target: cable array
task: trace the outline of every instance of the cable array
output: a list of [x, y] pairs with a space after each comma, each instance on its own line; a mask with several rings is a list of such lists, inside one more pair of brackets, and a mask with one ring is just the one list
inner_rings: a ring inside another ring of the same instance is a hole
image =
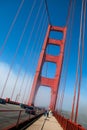
[[[40, 20], [40, 22], [36, 32], [35, 39], [34, 39], [33, 45], [29, 54], [29, 58], [28, 58], [28, 61], [26, 66], [26, 70], [25, 70], [24, 76], [23, 76], [23, 79], [22, 81], [20, 87], [19, 87], [20, 89], [19, 89], [19, 96], [21, 94], [21, 91], [23, 87], [23, 85], [27, 75], [27, 72], [30, 64], [30, 60], [33, 55], [34, 50], [36, 52], [36, 49], [37, 47], [39, 48], [39, 46], [37, 46], [35, 47], [36, 43], [38, 39], [37, 38], [38, 38], [38, 35], [42, 22], [45, 12], [43, 9], [42, 16]], [[32, 61], [31, 61], [31, 64], [32, 64]], [[34, 59], [35, 62], [35, 59]], [[25, 95], [25, 92], [24, 92]], [[37, 50], [38, 51], [38, 50]], [[26, 88], [26, 87], [25, 88]], [[25, 89], [26, 90], [26, 89]]]
[[63, 86], [62, 91], [60, 102], [60, 110], [62, 110], [62, 108], [64, 96], [65, 91], [66, 87], [67, 76], [69, 63], [71, 52], [70, 53], [71, 47], [72, 43], [71, 45], [72, 37], [72, 32], [74, 21], [75, 5], [76, 0], [75, 2], [75, 0], [73, 2], [73, 3], [72, 7], [73, 5], [72, 10], [71, 21], [69, 29], [68, 27], [68, 32], [66, 33], [69, 33], [69, 37], [67, 37], [67, 42], [66, 40], [67, 46], [67, 58], [64, 60], [66, 60], [66, 64], [64, 68], [65, 69], [64, 76]]
[[67, 55], [68, 56], [64, 55], [64, 59], [66, 62], [66, 64], [65, 64], [63, 69], [62, 70], [63, 75], [64, 79], [64, 80], [61, 78], [63, 81], [61, 87], [60, 85], [58, 92], [59, 90], [58, 95], [57, 102], [58, 108], [58, 112], [61, 112], [62, 110], [63, 101], [64, 97], [64, 93], [65, 91], [67, 78], [68, 66], [69, 61], [70, 57], [71, 42], [72, 37], [72, 33], [74, 18], [74, 14], [75, 8], [74, 10], [75, 4], [75, 0], [74, 1], [73, 3], [72, 0], [70, 0], [69, 5], [67, 18], [66, 23], [67, 29], [67, 33], [65, 47], [65, 53], [67, 48], [67, 53], [68, 51]]
[[27, 19], [24, 27], [19, 40], [15, 53], [12, 59], [12, 60], [9, 71], [7, 75], [6, 81], [5, 81], [1, 95], [2, 98], [4, 93], [9, 77], [11, 72], [11, 70], [12, 68], [16, 59], [18, 52], [20, 48], [21, 43], [24, 35], [27, 27], [30, 19], [31, 17], [32, 12], [34, 8], [36, 2], [35, 0], [32, 6], [31, 11], [30, 10], [29, 15]]
[[[41, 31], [40, 36], [38, 40], [38, 43], [40, 43], [42, 38], [43, 37], [44, 37], [45, 32], [46, 34], [47, 26], [45, 25], [46, 19], [45, 17], [44, 19]], [[37, 53], [39, 54], [35, 55], [33, 60], [32, 61], [32, 66], [31, 67], [33, 66], [34, 69], [32, 70], [36, 70], [37, 62], [35, 64], [35, 59], [37, 59], [38, 61], [39, 55], [41, 53]], [[31, 85], [32, 85], [33, 81], [33, 80], [29, 78], [27, 81], [25, 86], [27, 86], [25, 88], [28, 86], [29, 90]], [[39, 46], [37, 46], [36, 51], [36, 52], [39, 51], [40, 52], [42, 48], [42, 45], [44, 44], [39, 44], [41, 45]], [[24, 96], [22, 97], [22, 101], [23, 103], [24, 99], [26, 92], [25, 92]], [[33, 71], [32, 74], [35, 75], [35, 71]], [[27, 91], [28, 93], [28, 98], [29, 96], [29, 91]], [[29, 102], [29, 97], [28, 100]], [[29, 69], [31, 70], [31, 68]], [[45, 28], [46, 28], [46, 29], [45, 30]], [[43, 34], [43, 32], [44, 32], [44, 33]], [[42, 42], [43, 43], [43, 40]], [[38, 49], [38, 47], [39, 47], [39, 48]], [[26, 91], [27, 90], [25, 90], [25, 91]]]
[[13, 87], [13, 90], [11, 96], [11, 100], [14, 95], [15, 89], [17, 84], [18, 78], [19, 80], [20, 73], [22, 69], [22, 66], [24, 62], [26, 54], [27, 54], [30, 43], [33, 33], [35, 26], [39, 16], [40, 10], [42, 6], [43, 1], [42, 1], [38, 10], [34, 23], [31, 31], [29, 37], [28, 41], [26, 45], [25, 52], [24, 50], [24, 55], [22, 57], [21, 63], [18, 73], [15, 83]]
[[48, 1], [44, 0], [45, 4], [46, 12], [48, 17], [48, 21], [50, 25], [51, 23], [51, 21], [48, 8], [47, 2]]
[[[15, 51], [15, 54], [13, 55], [9, 70], [1, 93], [1, 98], [3, 98], [8, 82], [9, 78], [11, 74], [12, 69], [17, 57], [25, 34], [29, 24], [29, 26], [31, 26], [31, 28], [30, 34], [27, 36], [29, 37], [27, 42], [26, 42], [24, 51], [21, 57], [21, 62], [18, 70], [16, 79], [14, 84], [12, 87], [11, 100], [13, 100], [14, 96], [14, 95], [16, 92], [18, 82], [20, 78], [20, 75], [22, 71], [22, 68], [25, 62], [25, 60], [29, 52], [29, 54], [27, 61], [25, 71], [23, 75], [22, 80], [19, 87], [19, 92], [17, 93], [21, 96], [20, 100], [23, 104], [24, 103], [28, 104], [29, 96], [29, 92], [31, 88], [33, 81], [37, 64], [37, 62], [39, 58], [40, 52], [42, 48], [42, 45], [47, 28], [48, 25], [51, 24], [51, 21], [48, 8], [47, 2], [48, 1], [44, 0], [41, 1], [36, 14], [33, 21], [35, 22], [31, 25], [30, 22], [30, 21], [32, 18], [34, 10], [37, 5], [37, 4], [36, 0], [34, 0], [30, 9], [23, 29]], [[86, 0], [82, 0], [81, 14], [80, 17], [80, 32], [79, 36], [77, 58], [75, 78], [74, 89], [73, 101], [72, 106], [71, 117], [71, 121], [77, 122], [78, 117], [78, 113], [80, 97], [81, 86], [82, 78], [83, 67], [84, 53], [84, 41], [86, 22], [86, 6], [87, 2]], [[66, 23], [67, 30], [67, 34], [65, 48], [65, 52], [67, 51], [67, 58], [65, 54], [64, 60], [65, 58], [66, 62], [66, 63], [64, 67], [63, 76], [63, 81], [62, 85], [59, 86], [57, 102], [58, 108], [58, 112], [61, 113], [62, 111], [63, 103], [65, 94], [66, 86], [68, 71], [68, 67], [71, 54], [71, 49], [72, 43], [71, 45], [72, 37], [72, 33], [74, 21], [76, 4], [76, 0], [70, 0], [67, 18]], [[1, 56], [7, 43], [9, 37], [20, 13], [24, 3], [24, 0], [22, 0], [17, 11], [15, 16], [11, 24], [7, 34], [0, 50], [0, 56]], [[47, 76], [48, 64], [46, 64], [46, 78]], [[33, 42], [32, 42], [33, 34], [35, 36]], [[31, 72], [33, 74], [32, 79], [30, 76]], [[16, 96], [15, 100], [16, 102], [18, 101], [17, 96]], [[36, 32], [35, 34], [34, 33], [36, 27]], [[43, 1], [44, 3], [44, 8], [43, 5]], [[42, 12], [41, 14], [40, 16], [40, 12]], [[30, 46], [31, 44], [32, 43], [32, 46]], [[49, 51], [49, 47], [48, 50], [46, 51]], [[42, 10], [43, 7], [43, 12]], [[39, 26], [38, 24], [39, 22]], [[29, 49], [30, 47], [30, 51]]]
[[4, 41], [0, 50], [0, 56], [1, 56], [7, 43], [7, 41], [11, 33], [15, 23], [21, 10], [24, 3], [24, 0], [22, 0], [16, 14], [12, 22], [8, 32], [6, 36]]
[[[76, 105], [75, 118], [75, 122], [77, 122], [78, 116], [79, 103], [80, 99], [80, 92], [81, 88], [82, 74], [83, 59], [84, 55], [84, 39], [85, 31], [86, 17], [86, 1], [84, 0], [82, 1], [82, 5], [81, 15], [80, 30], [79, 42], [78, 46], [79, 44], [78, 51], [78, 57], [77, 64], [76, 75], [78, 80], [76, 81], [78, 81], [78, 85], [76, 86], [75, 87], [75, 95], [76, 93], [76, 87], [78, 89], [77, 98]], [[79, 74], [80, 72], [79, 76], [79, 80], [78, 77], [78, 71], [80, 67], [80, 71]], [[81, 51], [81, 46], [82, 48], [82, 54]], [[84, 16], [84, 21], [83, 19]], [[76, 100], [75, 98], [74, 100]]]

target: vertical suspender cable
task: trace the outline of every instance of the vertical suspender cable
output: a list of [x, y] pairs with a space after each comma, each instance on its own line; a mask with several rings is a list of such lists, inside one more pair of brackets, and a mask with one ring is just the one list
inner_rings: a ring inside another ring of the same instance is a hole
[[[44, 31], [45, 33], [47, 29], [46, 25], [45, 26], [43, 29], [44, 29]], [[39, 49], [40, 50], [41, 50], [43, 45], [42, 43]], [[34, 69], [37, 65], [38, 64], [35, 65], [34, 63]], [[29, 83], [29, 87], [31, 82], [31, 80]], [[29, 102], [29, 98], [28, 99], [27, 104]], [[43, 36], [44, 38], [44, 33], [42, 34]], [[45, 30], [44, 28], [46, 27], [46, 28]], [[42, 37], [42, 36], [41, 35], [41, 37]], [[39, 55], [38, 56], [39, 58]], [[34, 73], [34, 72], [33, 71], [33, 73]], [[32, 81], [33, 81], [33, 80], [32, 79]], [[29, 94], [28, 96], [29, 97]]]
[[23, 5], [24, 1], [25, 0], [22, 0], [16, 14], [13, 20], [8, 32], [5, 39], [3, 44], [0, 50], [0, 56], [1, 56], [3, 52], [8, 39], [13, 28], [19, 14]]
[[18, 44], [17, 49], [16, 47], [16, 51], [13, 57], [11, 65], [8, 73], [7, 78], [4, 84], [3, 89], [1, 95], [1, 97], [3, 97], [4, 91], [6, 87], [7, 83], [8, 80], [11, 72], [11, 70], [13, 66], [15, 60], [18, 53], [18, 51], [20, 47], [24, 34], [26, 30], [28, 24], [33, 10], [36, 2], [36, 0], [35, 0], [33, 4], [29, 15], [26, 22], [23, 30], [19, 41]]
[[[30, 57], [31, 57], [33, 53], [33, 49], [35, 51], [34, 49], [36, 41], [37, 36], [39, 32], [40, 28], [43, 18], [45, 11], [44, 13], [44, 9], [40, 20], [40, 22], [38, 28], [36, 32], [36, 33], [33, 46], [30, 53], [28, 61], [26, 68], [26, 70], [24, 74], [23, 79], [19, 88], [20, 88], [19, 93], [20, 96], [21, 92], [26, 76], [27, 74], [27, 68], [29, 67], [30, 61]], [[35, 46], [38, 47], [40, 46]], [[36, 49], [36, 48], [35, 47], [35, 49]]]
[[[72, 7], [72, 0], [70, 0], [69, 3], [68, 13], [66, 21], [66, 25], [68, 31], [68, 29], [69, 22], [70, 18], [70, 15]], [[61, 98], [62, 97], [58, 96], [58, 105], [60, 103], [61, 105]], [[68, 33], [68, 32], [67, 30], [66, 38]], [[66, 42], [65, 40], [65, 44], [66, 46]], [[65, 48], [65, 47], [64, 46], [64, 48]], [[59, 94], [58, 93], [58, 95], [59, 95]]]
[[[35, 55], [33, 60], [32, 60], [32, 65], [34, 69], [33, 69], [33, 72], [32, 72], [34, 76], [35, 71], [34, 70], [35, 70], [35, 68], [37, 66], [37, 63], [35, 64], [35, 59], [37, 59], [39, 57], [39, 52], [38, 55]], [[30, 78], [28, 78], [27, 82], [26, 82], [26, 85], [25, 85], [26, 87], [25, 88], [29, 88], [29, 90], [31, 85], [32, 85], [33, 79]], [[43, 34], [45, 33], [42, 34], [43, 31], [42, 30], [44, 29], [44, 25], [41, 30], [40, 36], [38, 41], [39, 44]], [[40, 44], [39, 48], [37, 48], [37, 50], [38, 52], [41, 50], [42, 47], [42, 44]], [[22, 102], [24, 101], [24, 98], [27, 91], [26, 91], [26, 89], [25, 89], [25, 93], [23, 94], [23, 97], [22, 97]], [[29, 97], [29, 91], [28, 91], [28, 96], [27, 97]], [[30, 70], [31, 70], [31, 67]], [[44, 22], [43, 22], [44, 23]], [[28, 87], [27, 86], [28, 86]]]
[[[42, 29], [41, 30], [40, 36], [38, 40], [38, 43], [40, 43], [43, 34], [44, 35], [43, 31], [45, 27], [44, 25], [45, 25], [45, 18], [44, 18], [43, 25], [42, 25]], [[38, 54], [37, 57], [36, 57], [36, 55], [34, 57], [32, 61], [32, 66], [34, 66], [35, 67], [36, 65], [35, 65], [35, 60], [36, 58], [39, 57], [39, 52]], [[30, 87], [31, 79], [30, 78], [27, 80], [26, 85], [25, 85], [26, 87], [25, 88], [27, 87], [27, 85]], [[39, 48], [38, 48], [38, 45], [36, 49], [36, 51], [38, 51], [38, 49], [39, 49], [39, 51], [41, 50], [42, 47], [42, 44], [40, 44]], [[23, 95], [22, 102], [25, 96], [25, 93], [24, 96]], [[33, 72], [33, 75], [34, 75], [34, 72]], [[31, 68], [30, 69], [31, 70]], [[30, 93], [28, 92], [28, 93]], [[34, 69], [35, 70], [35, 69]], [[29, 85], [28, 84], [29, 84]]]
[[82, 39], [81, 37], [82, 43], [82, 60], [83, 62], [84, 54], [84, 39], [85, 33], [86, 21], [86, 3], [87, 1], [85, 1], [84, 6], [84, 13], [83, 11], [84, 15], [84, 19], [83, 28], [82, 33], [83, 31], [82, 35]]
[[66, 21], [66, 25], [68, 29], [69, 19], [70, 21], [70, 15], [72, 4], [72, 0], [70, 0], [69, 4], [68, 13]]
[[[78, 114], [79, 103], [80, 97], [81, 81], [82, 81], [82, 66], [83, 62], [84, 50], [83, 45], [84, 47], [84, 40], [85, 30], [85, 26], [86, 20], [85, 22], [86, 18], [86, 1], [85, 0], [81, 1], [83, 2], [82, 6], [83, 4], [84, 18], [83, 29], [81, 24], [81, 33], [80, 31], [81, 34], [80, 35], [81, 39], [80, 43], [82, 43], [82, 56], [83, 57], [79, 58], [80, 72], [80, 75], [78, 87], [78, 92], [76, 106], [75, 118], [75, 122], [77, 122]], [[82, 14], [83, 14], [83, 13], [82, 12]], [[81, 45], [80, 44], [80, 46], [81, 46]], [[80, 54], [79, 53], [79, 55], [80, 55]]]
[[[82, 60], [83, 62], [84, 49], [84, 36], [85, 30], [86, 16], [86, 0], [85, 2], [84, 5], [85, 3], [84, 12], [84, 23], [83, 28], [81, 32], [82, 32], [81, 36], [82, 44]], [[72, 111], [71, 116], [71, 120], [73, 120], [74, 114], [75, 105], [76, 95], [76, 90], [77, 86], [76, 88], [78, 81], [78, 73], [76, 76], [76, 81], [74, 89], [74, 95], [73, 100]], [[77, 119], [76, 118], [76, 120], [77, 120]]]
[[27, 54], [29, 45], [31, 40], [32, 36], [36, 23], [38, 19], [38, 18], [41, 8], [43, 1], [42, 1], [38, 10], [38, 12], [36, 16], [36, 19], [35, 19], [33, 27], [28, 40], [25, 50], [24, 54], [22, 58], [21, 65], [19, 69], [17, 77], [15, 82], [11, 96], [11, 100], [14, 94], [17, 83], [17, 82], [19, 78], [19, 77], [22, 67], [23, 64], [25, 59], [25, 55]]
[[[76, 100], [76, 89], [77, 89], [77, 85], [79, 81], [78, 77], [79, 61], [80, 61], [80, 47], [81, 47], [82, 16], [83, 16], [83, 0], [82, 1], [81, 17], [80, 17], [80, 35], [79, 35], [79, 43], [78, 43], [78, 59], [77, 59], [77, 66], [76, 66], [76, 82], [75, 82], [75, 87], [74, 87], [74, 97], [73, 97], [72, 115], [71, 115], [71, 120], [73, 120], [73, 116], [74, 116], [75, 100]], [[77, 117], [76, 116], [77, 114], [75, 115], [75, 120], [77, 120]], [[76, 108], [76, 109], [78, 109]], [[75, 121], [76, 122], [76, 121]]]
[[[80, 35], [79, 35], [79, 43], [78, 43], [78, 59], [77, 59], [77, 66], [76, 66], [76, 82], [75, 82], [75, 88], [74, 88], [74, 98], [73, 98], [73, 106], [72, 106], [73, 108], [72, 108], [72, 112], [74, 112], [74, 107], [75, 107], [75, 100], [76, 100], [76, 89], [77, 89], [77, 85], [80, 79], [78, 79], [78, 69], [79, 69], [79, 65], [80, 65], [81, 30], [82, 31], [83, 5], [84, 5], [84, 0], [82, 0], [81, 18], [80, 18]], [[78, 109], [78, 105], [76, 105], [75, 123], [77, 121], [77, 114], [78, 112], [77, 112], [78, 110], [77, 110]], [[73, 115], [72, 115], [72, 119], [73, 119]], [[78, 104], [78, 103], [77, 103]], [[72, 113], [73, 114], [73, 113]]]
[[68, 67], [70, 55], [71, 46], [72, 32], [74, 20], [74, 16], [75, 8], [74, 10], [75, 6], [75, 2], [77, 1], [74, 0], [74, 2], [72, 12], [72, 16], [71, 21], [72, 19], [71, 23], [70, 32], [70, 36], [68, 40], [69, 40], [68, 47], [69, 45], [68, 49], [67, 53], [68, 51], [67, 56], [66, 64], [66, 68], [65, 71], [66, 69], [64, 77], [65, 78], [64, 81], [63, 85], [64, 87], [63, 87], [61, 101], [60, 106], [60, 110], [62, 110], [63, 101], [64, 97], [65, 88], [66, 88], [66, 83], [67, 77]]
[[[38, 43], [40, 43], [43, 34], [44, 35], [43, 30], [46, 30], [44, 29], [46, 25], [45, 25], [45, 18], [44, 18], [43, 25], [42, 25], [41, 33], [40, 33], [40, 36], [38, 41]], [[26, 87], [25, 88], [27, 88], [28, 85], [30, 87], [31, 79], [30, 78], [27, 80], [26, 85], [25, 85]], [[35, 64], [36, 55], [34, 57], [32, 61], [32, 66], [34, 66], [35, 67], [36, 65]], [[42, 48], [42, 44], [40, 44], [39, 48], [37, 48], [37, 51], [38, 51], [38, 49], [39, 49], [39, 52], [41, 49]], [[26, 92], [24, 94], [22, 98], [22, 103], [25, 96], [25, 95]], [[39, 57], [39, 53], [38, 54], [37, 56]], [[30, 70], [32, 69], [30, 68]], [[35, 73], [33, 72], [33, 74]], [[45, 25], [45, 26], [44, 25]], [[38, 47], [38, 46], [37, 46]], [[34, 70], [35, 70], [35, 69]], [[25, 91], [26, 91], [26, 90]], [[28, 92], [29, 93], [29, 92]], [[28, 95], [29, 96], [29, 95]]]
[[49, 13], [48, 9], [47, 2], [48, 1], [44, 0], [45, 1], [45, 5], [48, 18], [49, 25], [50, 24], [51, 24], [50, 16]]

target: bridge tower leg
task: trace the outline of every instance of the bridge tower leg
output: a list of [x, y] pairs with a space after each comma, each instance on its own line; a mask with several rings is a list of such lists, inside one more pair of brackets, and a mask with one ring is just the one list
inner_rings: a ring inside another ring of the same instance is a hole
[[[49, 106], [52, 111], [55, 109], [56, 102], [57, 98], [58, 90], [59, 86], [60, 78], [62, 67], [63, 60], [64, 54], [65, 41], [66, 37], [66, 27], [62, 27], [54, 26], [49, 25], [47, 31], [46, 35], [42, 49], [38, 63], [38, 64], [35, 75], [31, 91], [29, 101], [29, 105], [34, 105], [34, 101], [39, 87], [42, 85], [48, 87], [52, 88], [51, 89], [51, 97], [50, 104]], [[56, 74], [54, 78], [53, 79], [44, 77], [41, 76], [42, 65], [43, 67], [44, 62], [51, 62], [55, 63], [57, 67], [56, 68]], [[60, 47], [60, 54], [58, 56], [54, 56], [46, 54], [46, 49], [49, 43], [50, 44], [56, 45]], [[51, 31], [53, 31], [62, 32], [63, 34], [63, 38], [60, 40], [53, 39], [49, 38], [49, 35]]]

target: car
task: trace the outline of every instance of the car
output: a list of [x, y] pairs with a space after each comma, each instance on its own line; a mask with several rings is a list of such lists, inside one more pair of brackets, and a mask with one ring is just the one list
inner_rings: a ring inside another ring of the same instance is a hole
[[0, 97], [0, 103], [2, 104], [6, 104], [6, 100], [5, 99], [1, 99]]
[[21, 103], [20, 106], [21, 108], [26, 109], [26, 105]]
[[34, 107], [30, 106], [27, 106], [25, 110], [25, 114], [26, 113], [34, 115], [36, 114]]

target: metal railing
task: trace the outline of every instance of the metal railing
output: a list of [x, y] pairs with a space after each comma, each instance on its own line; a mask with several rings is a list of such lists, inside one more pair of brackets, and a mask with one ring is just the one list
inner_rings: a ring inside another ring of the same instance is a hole
[[56, 112], [53, 113], [55, 117], [61, 126], [64, 130], [87, 130], [80, 125], [73, 122], [68, 119], [67, 119], [64, 117], [60, 115]]
[[5, 130], [9, 129], [13, 127], [17, 128], [19, 124], [30, 119], [30, 115], [25, 113], [25, 110], [0, 110], [0, 129]]

